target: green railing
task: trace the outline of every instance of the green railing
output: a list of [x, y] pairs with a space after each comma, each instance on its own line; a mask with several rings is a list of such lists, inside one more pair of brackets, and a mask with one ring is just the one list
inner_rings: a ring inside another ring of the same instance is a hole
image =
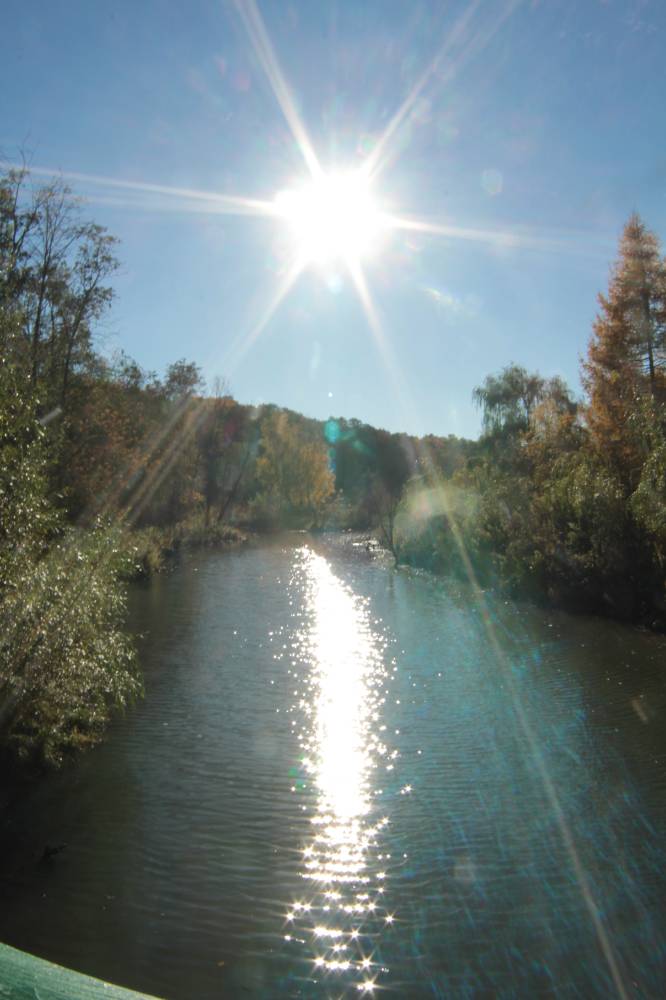
[[0, 998], [16, 1000], [99, 1000], [156, 1000], [146, 995], [122, 988], [59, 966], [0, 943]]

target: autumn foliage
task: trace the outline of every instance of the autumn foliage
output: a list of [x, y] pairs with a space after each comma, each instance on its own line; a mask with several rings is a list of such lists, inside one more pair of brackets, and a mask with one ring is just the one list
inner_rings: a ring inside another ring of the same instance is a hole
[[599, 296], [600, 308], [581, 370], [587, 398], [577, 403], [559, 378], [545, 379], [514, 364], [486, 378], [473, 395], [483, 414], [484, 434], [454, 474], [443, 473], [435, 462], [423, 463], [420, 478], [413, 480], [403, 501], [400, 558], [442, 571], [452, 570], [483, 583], [567, 605], [666, 625], [666, 270], [658, 239], [635, 214], [625, 226], [607, 294]]
[[620, 239], [619, 259], [613, 271], [608, 294], [599, 296], [600, 307], [583, 367], [584, 383], [589, 399], [586, 415], [592, 446], [621, 472], [628, 486], [638, 486], [643, 463], [651, 450], [650, 424], [663, 422], [663, 407], [666, 400], [666, 268], [656, 236], [648, 230], [636, 214], [628, 222]]
[[253, 407], [235, 401], [221, 380], [208, 389], [197, 366], [181, 358], [159, 376], [122, 354], [102, 355], [96, 348], [97, 325], [112, 302], [116, 241], [102, 227], [83, 219], [81, 207], [63, 182], [32, 188], [28, 171], [20, 169], [0, 176], [0, 745], [49, 761], [99, 738], [113, 706], [123, 705], [140, 690], [131, 643], [123, 631], [123, 574], [158, 567], [169, 548], [241, 538], [241, 531], [291, 528], [372, 530], [396, 559], [543, 599], [654, 623], [666, 622], [666, 269], [658, 239], [635, 214], [624, 229], [607, 293], [602, 296], [582, 372], [586, 399], [576, 400], [560, 377], [542, 377], [514, 363], [485, 379], [473, 393], [484, 420], [480, 441], [394, 434], [342, 416], [321, 422], [272, 405]]

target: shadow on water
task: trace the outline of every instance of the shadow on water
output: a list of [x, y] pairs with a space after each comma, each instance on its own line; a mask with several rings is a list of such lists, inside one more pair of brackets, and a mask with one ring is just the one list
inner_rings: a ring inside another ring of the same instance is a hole
[[[244, 552], [196, 554], [132, 593], [132, 626], [140, 631], [147, 698], [115, 723], [105, 744], [31, 790], [5, 814], [0, 939], [73, 968], [166, 997], [395, 995], [413, 997], [662, 996], [666, 965], [664, 832], [666, 828], [665, 640], [605, 621], [498, 602], [489, 604], [495, 647], [478, 607], [465, 587], [388, 566], [351, 540], [297, 536]], [[49, 857], [46, 846], [65, 847]]]

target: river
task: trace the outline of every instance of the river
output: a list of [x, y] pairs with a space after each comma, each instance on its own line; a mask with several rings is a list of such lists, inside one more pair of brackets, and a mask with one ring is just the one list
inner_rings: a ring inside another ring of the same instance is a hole
[[[131, 627], [139, 632], [146, 698], [114, 722], [105, 743], [38, 785], [13, 806], [5, 825], [6, 852], [0, 939], [74, 969], [174, 1000], [229, 997], [663, 997], [666, 986], [666, 640], [616, 623], [478, 597], [467, 587], [389, 565], [349, 537], [316, 540], [296, 535], [257, 548], [187, 556], [171, 571], [131, 590]], [[44, 845], [63, 848], [45, 860]]]

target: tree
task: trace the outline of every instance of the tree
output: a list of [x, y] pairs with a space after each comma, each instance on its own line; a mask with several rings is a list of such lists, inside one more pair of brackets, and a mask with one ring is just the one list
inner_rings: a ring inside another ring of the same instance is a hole
[[13, 339], [13, 359], [23, 366], [34, 391], [39, 388], [44, 406], [65, 405], [74, 367], [87, 363], [90, 355], [93, 326], [111, 302], [113, 292], [106, 282], [119, 266], [114, 252], [118, 241], [101, 226], [82, 220], [80, 205], [61, 178], [39, 188], [29, 188], [29, 170], [24, 167], [8, 171], [0, 180], [0, 307], [18, 311], [22, 318], [22, 337]]
[[184, 401], [203, 391], [205, 384], [200, 368], [194, 363], [181, 359], [168, 366], [164, 381], [163, 392], [167, 399], [173, 402]]
[[217, 378], [213, 397], [201, 401], [203, 416], [197, 431], [197, 443], [201, 473], [201, 489], [204, 500], [204, 523], [206, 528], [210, 527], [212, 511], [216, 508], [215, 522], [220, 525], [238, 498], [241, 485], [257, 447], [257, 435], [246, 408], [241, 406], [227, 393], [223, 380]]
[[486, 436], [507, 437], [528, 429], [532, 415], [536, 407], [547, 399], [559, 410], [571, 413], [575, 412], [575, 405], [563, 380], [557, 376], [546, 380], [537, 373], [529, 373], [521, 366], [511, 364], [503, 369], [499, 374], [487, 376], [482, 385], [473, 389], [473, 400], [482, 411], [483, 430]]
[[666, 564], [666, 437], [659, 447], [652, 452], [643, 466], [640, 482], [630, 501], [631, 509], [637, 524], [644, 532], [653, 550], [661, 574], [663, 601], [666, 596], [666, 582], [665, 578]]
[[396, 523], [401, 502], [401, 493], [390, 490], [380, 478], [376, 478], [373, 482], [369, 495], [366, 502], [370, 508], [380, 544], [390, 552], [397, 564], [398, 561], [398, 541], [396, 531]]
[[[23, 373], [6, 357], [0, 357], [0, 742], [21, 754], [57, 764], [65, 750], [98, 740], [113, 705], [123, 705], [140, 690], [132, 644], [121, 628], [125, 600], [118, 580], [118, 569], [124, 558], [119, 534], [99, 526], [85, 535], [67, 528], [48, 497], [48, 467], [44, 427], [36, 417], [37, 399], [29, 391]], [[11, 341], [11, 318], [0, 312], [0, 328]]]
[[335, 472], [335, 486], [353, 506], [355, 526], [365, 528], [377, 525], [380, 507], [383, 511], [390, 496], [397, 504], [406, 482], [417, 470], [423, 454], [427, 449], [419, 448], [415, 440], [406, 434], [395, 434], [352, 420], [330, 418], [325, 424], [324, 433], [330, 447], [329, 452], [332, 466]]
[[[35, 402], [25, 390], [25, 384], [20, 371], [7, 356], [0, 355], [0, 593], [8, 589], [14, 567], [23, 560], [34, 561], [42, 556], [58, 523], [58, 518], [48, 499], [48, 468], [45, 445], [45, 430], [35, 416]], [[17, 319], [0, 312], [0, 330], [4, 333], [6, 344], [19, 335]]]
[[29, 240], [38, 218], [36, 203], [25, 205], [22, 196], [27, 172], [24, 164], [21, 168], [9, 170], [4, 176], [0, 177], [0, 303], [17, 302], [27, 278], [26, 263], [29, 257]]
[[334, 492], [334, 478], [328, 464], [327, 450], [323, 441], [317, 442], [309, 440], [284, 411], [274, 410], [263, 420], [260, 457], [257, 462], [257, 475], [260, 489], [277, 518], [291, 514], [317, 519], [327, 501]]
[[92, 324], [101, 317], [113, 298], [113, 290], [103, 283], [120, 266], [113, 252], [118, 241], [95, 223], [81, 228], [75, 257], [70, 267], [64, 267], [61, 271], [59, 284], [54, 290], [50, 307], [53, 327], [52, 335], [57, 338], [54, 353], [59, 368], [58, 379], [60, 383], [60, 404], [65, 407], [72, 369], [77, 362], [84, 362], [90, 347]]
[[586, 359], [583, 364], [583, 381], [590, 400], [586, 415], [593, 443], [599, 452], [619, 470], [631, 489], [637, 485], [647, 450], [646, 443], [637, 431], [635, 417], [643, 399], [649, 395], [656, 406], [656, 419], [663, 421], [663, 409], [666, 398], [666, 266], [660, 255], [660, 244], [655, 234], [649, 231], [637, 215], [632, 215], [625, 227], [620, 241], [619, 258], [612, 273], [608, 294], [599, 296], [600, 311], [595, 321]]

